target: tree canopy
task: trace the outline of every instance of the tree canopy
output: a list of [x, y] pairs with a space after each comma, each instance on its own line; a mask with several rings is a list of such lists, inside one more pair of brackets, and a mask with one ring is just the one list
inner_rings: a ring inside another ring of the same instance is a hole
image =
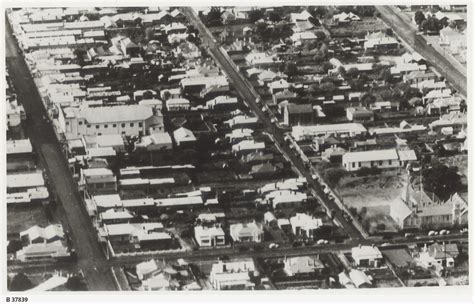
[[426, 20], [425, 14], [421, 11], [417, 11], [415, 14], [414, 19], [417, 25], [420, 26], [423, 21]]
[[423, 186], [425, 190], [435, 193], [440, 199], [445, 200], [447, 199], [458, 190], [461, 185], [461, 178], [457, 171], [457, 168], [453, 167], [449, 167], [443, 164], [435, 162], [430, 167], [423, 169], [422, 173], [423, 179]]

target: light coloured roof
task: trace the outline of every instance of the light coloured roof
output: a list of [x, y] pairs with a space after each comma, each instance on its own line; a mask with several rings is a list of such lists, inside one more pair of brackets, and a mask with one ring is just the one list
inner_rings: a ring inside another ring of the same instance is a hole
[[196, 137], [194, 136], [193, 132], [183, 127], [181, 127], [173, 132], [173, 135], [175, 139], [178, 143], [183, 142], [189, 142], [196, 141]]
[[382, 255], [380, 251], [377, 247], [369, 246], [358, 246], [352, 248], [351, 252], [354, 259], [381, 259]]
[[126, 122], [143, 121], [147, 119], [153, 115], [153, 110], [149, 107], [141, 105], [118, 105], [120, 106], [103, 107], [85, 108], [81, 108], [79, 115], [85, 119], [89, 123], [110, 123], [117, 122], [115, 123]]
[[44, 186], [45, 182], [41, 171], [37, 171], [37, 172], [30, 173], [14, 174], [7, 174], [7, 188], [22, 188], [31, 187]]
[[124, 146], [124, 140], [121, 134], [104, 134], [102, 135], [97, 135], [96, 140], [97, 143], [99, 147], [109, 147], [120, 146]]
[[32, 153], [33, 149], [31, 143], [29, 139], [21, 139], [17, 140], [8, 140], [7, 143], [7, 154], [17, 154], [28, 153]]
[[201, 226], [198, 226], [194, 227], [194, 230], [196, 238], [211, 236], [213, 237], [218, 236], [225, 236], [224, 230], [220, 227], [214, 227], [216, 226], [209, 227]]
[[127, 210], [125, 209], [123, 210], [109, 209], [104, 212], [100, 213], [100, 217], [102, 220], [121, 219], [132, 219], [133, 217], [133, 215]]
[[110, 169], [104, 168], [90, 168], [88, 169], [82, 169], [82, 172], [84, 176], [108, 176], [113, 175], [113, 173]]
[[106, 195], [96, 195], [92, 197], [92, 201], [96, 204], [96, 206], [104, 208], [111, 208], [115, 207], [122, 206], [121, 198], [120, 198], [119, 194], [108, 194]]
[[414, 150], [399, 150], [398, 153], [400, 161], [416, 161], [417, 159], [416, 155]]
[[307, 230], [313, 230], [318, 228], [323, 225], [322, 220], [322, 219], [302, 213], [297, 213], [296, 215], [290, 218], [290, 222], [293, 228], [296, 227], [304, 227], [306, 231]]
[[348, 152], [343, 155], [343, 162], [366, 162], [372, 161], [395, 160], [399, 159], [396, 149], [388, 149], [386, 150], [376, 150], [368, 151]]

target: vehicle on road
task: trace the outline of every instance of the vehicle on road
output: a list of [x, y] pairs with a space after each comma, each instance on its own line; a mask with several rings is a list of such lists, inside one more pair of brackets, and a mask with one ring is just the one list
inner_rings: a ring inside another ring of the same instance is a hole
[[434, 230], [428, 232], [428, 236], [434, 236], [438, 235], [438, 232], [436, 231], [432, 231]]
[[446, 235], [450, 234], [450, 231], [448, 230], [444, 230], [444, 229], [440, 231], [439, 234], [440, 235]]
[[414, 233], [405, 233], [404, 237], [405, 235], [405, 238], [413, 238], [415, 236]]
[[329, 242], [327, 240], [321, 239], [316, 242], [317, 245], [328, 244]]
[[275, 249], [279, 248], [279, 245], [275, 243], [271, 243], [270, 245], [269, 243], [269, 249]]
[[467, 234], [468, 232], [468, 228], [464, 228], [460, 230], [460, 233], [463, 234]]

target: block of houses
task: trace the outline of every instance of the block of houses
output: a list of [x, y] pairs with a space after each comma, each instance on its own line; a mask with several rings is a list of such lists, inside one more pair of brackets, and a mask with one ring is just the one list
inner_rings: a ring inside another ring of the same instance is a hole
[[225, 245], [225, 233], [222, 227], [215, 225], [210, 227], [201, 225], [194, 227], [194, 233], [195, 239], [199, 247], [210, 247], [221, 246]]
[[412, 150], [402, 150], [398, 151], [395, 149], [387, 149], [385, 150], [357, 151], [358, 152], [348, 152], [342, 156], [342, 164], [347, 171], [357, 171], [363, 167], [370, 168], [376, 167], [382, 169], [396, 168], [405, 167], [408, 163], [417, 159], [416, 156]]
[[364, 122], [373, 121], [374, 119], [374, 115], [373, 111], [366, 109], [368, 108], [362, 107], [350, 107], [346, 109], [346, 116], [349, 121], [358, 122]]
[[130, 244], [145, 249], [167, 249], [173, 242], [173, 238], [169, 233], [165, 232], [161, 223], [154, 223], [150, 222], [148, 223], [134, 224], [128, 223], [104, 225], [104, 230], [106, 238], [112, 243], [122, 244], [126, 245]]
[[237, 243], [252, 242], [259, 243], [263, 241], [263, 235], [264, 231], [261, 225], [255, 222], [249, 223], [239, 223], [230, 225], [230, 235], [233, 241]]
[[172, 149], [172, 139], [169, 133], [157, 133], [146, 136], [144, 136], [137, 142], [135, 142], [135, 149], [144, 149], [147, 151], [161, 151], [168, 150]]
[[285, 257], [284, 262], [284, 270], [287, 276], [301, 278], [311, 278], [315, 276], [318, 276], [322, 274], [325, 268], [324, 264], [321, 262], [317, 256], [302, 256], [298, 257]]
[[254, 53], [249, 53], [245, 58], [246, 62], [250, 65], [256, 68], [269, 68], [277, 65], [282, 62], [274, 55], [267, 55], [269, 54], [263, 52], [261, 53], [256, 52]]
[[258, 117], [252, 117], [244, 115], [237, 115], [232, 118], [224, 122], [227, 125], [232, 129], [241, 128], [245, 128], [254, 129], [257, 125], [258, 121]]
[[222, 95], [206, 102], [206, 107], [211, 110], [218, 111], [232, 111], [238, 108], [238, 99], [234, 97], [226, 96]]
[[264, 223], [267, 225], [271, 225], [272, 223], [276, 223], [277, 220], [275, 216], [271, 211], [268, 211], [264, 213]]
[[307, 183], [307, 182], [306, 178], [288, 178], [290, 179], [285, 179], [274, 183], [270, 183], [266, 184], [258, 189], [259, 194], [265, 194], [278, 190], [288, 190], [297, 191], [302, 189]]
[[396, 49], [399, 47], [399, 43], [395, 38], [388, 36], [384, 33], [380, 31], [381, 32], [368, 33], [365, 37], [364, 48], [367, 50], [387, 50]]
[[311, 104], [290, 104], [285, 107], [284, 112], [284, 123], [289, 126], [296, 125], [312, 125], [314, 122], [314, 115], [313, 108]]
[[279, 175], [281, 172], [283, 168], [283, 164], [279, 163], [273, 164], [269, 162], [265, 162], [267, 163], [257, 164], [252, 166], [250, 171], [249, 174], [255, 179], [260, 179], [271, 178]]
[[7, 174], [7, 204], [31, 203], [32, 202], [45, 202], [49, 197], [49, 192], [45, 184], [43, 174], [40, 170], [27, 173]]
[[227, 138], [231, 144], [236, 143], [243, 140], [248, 140], [252, 139], [252, 134], [255, 132], [251, 129], [247, 128], [244, 128], [240, 129], [233, 129], [231, 133], [227, 133], [225, 136], [226, 140]]
[[441, 29], [439, 33], [440, 37], [440, 44], [448, 45], [452, 50], [462, 49], [467, 47], [467, 39], [465, 35], [455, 30], [448, 26], [442, 29]]
[[349, 23], [353, 21], [359, 21], [361, 20], [360, 17], [355, 14], [351, 12], [348, 13], [342, 12], [341, 13], [333, 15], [332, 19], [335, 24], [345, 24]]
[[214, 290], [237, 290], [252, 289], [256, 285], [250, 280], [254, 277], [255, 271], [255, 267], [254, 263], [252, 259], [246, 259], [233, 262], [224, 262], [220, 261], [212, 265], [210, 276], [210, 282]]
[[37, 225], [31, 227], [24, 231], [20, 232], [20, 239], [24, 245], [20, 250], [16, 252], [16, 258], [22, 262], [38, 260], [50, 259], [66, 257], [70, 255], [65, 240], [65, 235], [61, 224], [53, 224], [44, 228]]
[[290, 88], [290, 84], [284, 79], [278, 79], [280, 80], [276, 80], [268, 84], [268, 88], [271, 94], [273, 95], [277, 93], [282, 91], [287, 90]]
[[436, 80], [437, 76], [432, 72], [420, 71], [416, 70], [404, 75], [403, 76], [403, 80], [407, 83], [411, 85], [415, 85], [418, 83], [430, 80]]
[[360, 245], [352, 248], [351, 253], [353, 259], [356, 266], [361, 267], [379, 267], [381, 264], [383, 259], [382, 254], [378, 248], [374, 246], [364, 246]]
[[274, 94], [273, 94], [272, 98], [273, 100], [273, 104], [277, 104], [280, 105], [284, 102], [286, 101], [289, 103], [295, 101], [298, 97], [298, 95], [294, 92], [291, 91], [287, 89], [282, 90], [284, 91], [279, 91]]
[[323, 224], [322, 219], [302, 213], [297, 213], [296, 215], [290, 218], [290, 222], [294, 236], [301, 237], [309, 239], [314, 239], [318, 230]]

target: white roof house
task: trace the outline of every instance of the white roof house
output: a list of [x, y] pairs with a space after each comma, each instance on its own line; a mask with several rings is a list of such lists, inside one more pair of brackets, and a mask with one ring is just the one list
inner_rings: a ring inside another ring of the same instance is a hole
[[398, 155], [396, 149], [389, 149], [387, 150], [377, 150], [367, 151], [349, 152], [344, 155], [343, 158], [347, 162], [368, 162], [372, 161], [393, 160], [398, 160]]
[[192, 131], [189, 130], [183, 127], [181, 127], [173, 132], [173, 136], [175, 140], [177, 145], [179, 146], [184, 143], [191, 143], [196, 141], [197, 140]]
[[63, 240], [65, 235], [61, 224], [53, 224], [43, 228], [37, 225], [33, 226], [28, 229], [24, 231], [20, 232], [20, 238], [23, 240], [27, 240], [29, 244], [36, 243], [47, 243], [58, 240]]
[[251, 282], [250, 274], [253, 274], [255, 270], [255, 266], [252, 259], [245, 259], [240, 261], [230, 262], [224, 262], [220, 261], [212, 265], [212, 268], [210, 274], [210, 281], [212, 285], [213, 289], [218, 290], [235, 289], [237, 288], [242, 289], [251, 288], [255, 286], [255, 284]]
[[99, 218], [103, 221], [119, 220], [124, 221], [130, 220], [134, 218], [133, 214], [127, 210], [125, 209], [120, 210], [114, 209], [109, 209], [99, 214]]
[[310, 126], [293, 126], [292, 131], [292, 136], [298, 141], [311, 138], [316, 136], [327, 135], [346, 135], [351, 136], [360, 135], [366, 133], [367, 129], [363, 125], [359, 123], [343, 123], [341, 124], [318, 125]]
[[119, 194], [107, 194], [105, 195], [98, 195], [92, 196], [91, 200], [96, 207], [98, 210], [98, 208], [107, 209], [119, 207], [122, 207], [122, 202], [120, 197]]
[[265, 195], [265, 201], [267, 204], [271, 204], [274, 209], [286, 204], [296, 204], [306, 202], [308, 197], [306, 193], [297, 191], [287, 190], [276, 190], [270, 192]]
[[233, 153], [239, 153], [247, 151], [256, 151], [265, 149], [265, 143], [263, 142], [256, 142], [252, 139], [250, 140], [244, 140], [238, 143], [233, 145], [232, 148]]
[[242, 223], [234, 224], [230, 225], [230, 235], [234, 242], [262, 242], [263, 238], [263, 229], [261, 225], [254, 222], [249, 223]]
[[258, 122], [258, 117], [251, 117], [243, 115], [239, 115], [235, 116], [229, 120], [225, 121], [225, 124], [228, 124], [231, 128], [235, 128], [233, 127], [244, 125], [248, 127], [256, 125]]
[[28, 153], [32, 153], [33, 149], [31, 143], [29, 139], [20, 139], [18, 140], [7, 140], [7, 148], [6, 146], [7, 155], [20, 154]]
[[151, 259], [151, 260], [143, 262], [140, 263], [136, 265], [136, 271], [138, 278], [142, 281], [147, 279], [153, 276], [158, 273], [159, 269], [157, 264], [155, 260]]
[[238, 103], [238, 99], [234, 97], [226, 96], [218, 96], [213, 99], [206, 102], [206, 107], [209, 109], [214, 109], [217, 105], [232, 104], [236, 104]]
[[224, 245], [225, 243], [225, 233], [221, 226], [213, 226], [209, 227], [203, 226], [194, 226], [194, 232], [196, 241], [201, 247], [205, 246]]
[[243, 129], [236, 129], [232, 130], [232, 132], [225, 135], [225, 138], [228, 138], [230, 141], [231, 142], [238, 139], [251, 138], [254, 131], [251, 129], [245, 128], [241, 128]]
[[16, 258], [23, 262], [32, 260], [36, 260], [48, 258], [55, 258], [66, 257], [70, 255], [66, 246], [64, 246], [63, 242], [59, 240], [53, 242], [49, 243], [39, 243], [31, 244], [23, 248], [16, 252]]
[[293, 232], [295, 235], [304, 234], [309, 238], [313, 238], [314, 232], [323, 225], [322, 219], [302, 213], [297, 213], [296, 215], [290, 218], [290, 223], [292, 227]]
[[373, 261], [381, 260], [382, 258], [382, 254], [380, 250], [376, 247], [374, 246], [356, 246], [358, 247], [353, 247], [351, 251], [352, 257], [354, 260], [357, 266], [360, 266], [364, 263], [360, 261], [366, 260], [366, 266], [370, 266], [368, 265], [375, 262]]
[[349, 276], [351, 280], [357, 288], [358, 288], [365, 284], [368, 285], [372, 285], [372, 279], [363, 272], [363, 271], [355, 269], [353, 269], [349, 272]]
[[300, 187], [304, 186], [306, 182], [306, 178], [291, 178], [280, 181], [274, 183], [270, 183], [266, 184], [259, 189], [259, 193], [265, 194], [266, 193], [277, 190], [290, 190], [297, 191]]
[[32, 188], [42, 186], [46, 185], [45, 184], [45, 183], [42, 172], [38, 170], [38, 172], [29, 173], [11, 174], [7, 174], [7, 189], [28, 188]]

